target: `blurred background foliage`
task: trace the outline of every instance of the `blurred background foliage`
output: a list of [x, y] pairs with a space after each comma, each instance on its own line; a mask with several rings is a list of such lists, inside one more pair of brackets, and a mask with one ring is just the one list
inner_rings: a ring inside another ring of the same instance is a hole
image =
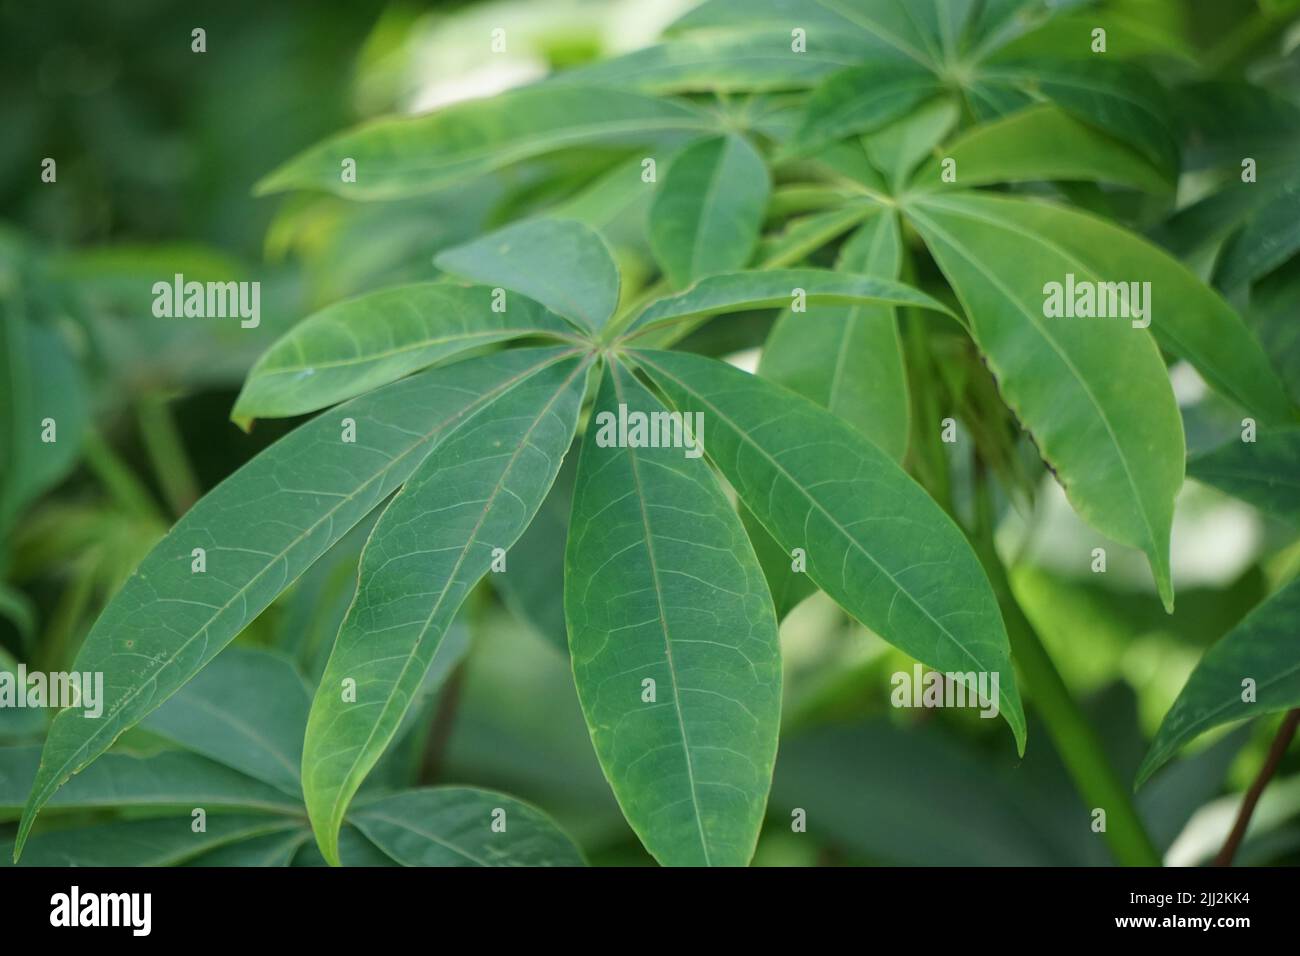
[[[300, 150], [355, 122], [481, 96], [648, 44], [691, 4], [685, 0], [512, 0], [472, 3], [168, 3], [3, 2], [0, 12], [0, 294], [5, 400], [0, 516], [0, 665], [66, 669], [100, 608], [162, 533], [196, 498], [297, 423], [264, 421], [246, 435], [227, 420], [238, 386], [252, 361], [298, 318], [350, 294], [433, 275], [433, 254], [540, 206], [569, 203], [605, 228], [628, 277], [651, 273], [639, 199], [601, 186], [626, 153], [561, 152], [430, 198], [354, 204], [324, 194], [254, 199], [252, 183]], [[1022, 761], [996, 723], [959, 712], [891, 709], [889, 676], [912, 663], [817, 594], [797, 607], [781, 627], [787, 674], [783, 733], [770, 809], [756, 864], [1090, 864], [1110, 860], [1045, 734], [1036, 732]], [[998, 545], [1014, 562], [1012, 584], [1072, 690], [1083, 697], [1126, 781], [1201, 653], [1300, 565], [1295, 529], [1191, 480], [1180, 499], [1173, 543], [1178, 612], [1163, 614], [1139, 555], [1100, 539], [1075, 517], [1055, 483], [1038, 480], [1032, 447], [992, 434], [1004, 490]], [[512, 554], [513, 582], [468, 604], [448, 683], [416, 709], [410, 730], [371, 786], [453, 782], [497, 787], [548, 810], [598, 863], [649, 863], [620, 814], [592, 753], [563, 646], [556, 523], [566, 520], [559, 492]], [[1186, 131], [1178, 214], [1134, 195], [1073, 186], [1070, 198], [1150, 233], [1206, 273], [1226, 235], [1258, 212], [1215, 199], [1248, 137], [1297, 172], [1300, 141], [1276, 116], [1300, 110], [1300, 21], [1288, 0], [1127, 0], [1107, 5], [1113, 35], [1172, 87]], [[1194, 865], [1214, 855], [1278, 722], [1265, 720], [1205, 739], [1138, 794], [1166, 862]], [[363, 522], [238, 639], [288, 656], [309, 682], [317, 677], [354, 589]], [[181, 271], [189, 279], [258, 279], [262, 285], [262, 325], [153, 318], [150, 286]], [[1300, 380], [1300, 260], [1268, 273], [1248, 297], [1228, 286], [1296, 389]], [[1292, 751], [1262, 802], [1240, 863], [1300, 863], [1300, 756]], [[939, 411], [977, 424], [991, 384], [962, 334], [936, 323]], [[1173, 368], [1191, 453], [1218, 445], [1238, 427], [1230, 408]], [[686, 345], [753, 367], [772, 315], [748, 314], [712, 322]], [[58, 461], [24, 462], [12, 429], [47, 416], [58, 420]], [[39, 743], [45, 717], [30, 711], [0, 711], [0, 746]], [[512, 25], [508, 54], [490, 58], [463, 40], [505, 20]], [[148, 754], [169, 745], [144, 726], [124, 736], [117, 751]], [[1110, 553], [1108, 574], [1091, 574], [1086, 556], [1099, 545]], [[55, 827], [115, 816], [103, 809], [58, 817]], [[40, 182], [41, 158], [57, 159], [57, 184]], [[207, 30], [207, 54], [190, 52], [190, 30]], [[808, 811], [808, 834], [790, 833], [794, 808]], [[968, 461], [952, 460], [957, 486]]]

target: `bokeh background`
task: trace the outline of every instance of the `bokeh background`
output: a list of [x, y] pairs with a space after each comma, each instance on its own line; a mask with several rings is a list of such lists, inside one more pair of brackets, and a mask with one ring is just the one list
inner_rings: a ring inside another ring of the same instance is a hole
[[[302, 148], [368, 117], [423, 110], [496, 91], [652, 41], [690, 0], [530, 0], [446, 4], [318, 2], [2, 2], [0, 8], [0, 302], [6, 323], [21, 312], [31, 338], [4, 342], [14, 411], [20, 383], [33, 406], [59, 416], [61, 460], [35, 476], [7, 471], [0, 493], [0, 652], [38, 668], [65, 669], [105, 601], [179, 513], [296, 422], [261, 422], [247, 435], [227, 419], [247, 367], [287, 326], [331, 301], [394, 282], [433, 277], [432, 255], [588, 181], [602, 156], [526, 164], [467, 188], [425, 199], [353, 204], [329, 196], [253, 197], [253, 183]], [[891, 709], [888, 677], [912, 663], [816, 595], [783, 623], [787, 692], [776, 780], [756, 864], [1093, 864], [1110, 859], [1041, 728], [1032, 728], [1029, 754], [1019, 760], [1001, 723], [958, 713]], [[1199, 655], [1297, 566], [1294, 535], [1243, 504], [1189, 481], [1179, 505], [1173, 545], [1178, 612], [1163, 614], [1140, 555], [1100, 539], [1079, 521], [1049, 481], [1004, 511], [998, 544], [1015, 561], [1014, 587], [1072, 690], [1084, 699], [1126, 780]], [[622, 819], [593, 755], [562, 646], [558, 590], [536, 548], [559, 515], [542, 512], [539, 531], [510, 560], [538, 562], [533, 595], [482, 592], [462, 616], [472, 650], [422, 716], [428, 731], [409, 741], [398, 772], [410, 781], [471, 783], [500, 788], [547, 809], [598, 863], [650, 863]], [[1219, 847], [1277, 722], [1266, 721], [1208, 738], [1138, 795], [1168, 863], [1201, 863]], [[1284, 16], [1249, 31], [1260, 6], [1251, 0], [1134, 1], [1148, 24], [1198, 52], [1198, 62], [1162, 65], [1192, 80], [1197, 70], [1253, 71], [1293, 95], [1300, 87], [1300, 55]], [[353, 589], [363, 523], [239, 638], [292, 656], [310, 680], [319, 672]], [[150, 286], [180, 271], [189, 279], [256, 279], [262, 283], [262, 326], [153, 318]], [[1300, 862], [1300, 758], [1293, 752], [1266, 794], [1239, 863]], [[1193, 452], [1230, 435], [1233, 419], [1185, 368], [1172, 369]], [[751, 367], [771, 316], [744, 316], [692, 344]], [[492, 58], [464, 40], [504, 21], [511, 25], [509, 53]], [[39, 739], [40, 724], [5, 714], [0, 741]], [[1108, 548], [1108, 573], [1090, 573], [1090, 548]], [[146, 750], [155, 745], [143, 731], [126, 735], [118, 747]], [[42, 158], [57, 159], [57, 184], [40, 182]], [[808, 811], [808, 834], [790, 832], [792, 809]], [[192, 28], [206, 29], [207, 54], [190, 52]], [[1186, 197], [1205, 187], [1193, 168], [1181, 186]]]

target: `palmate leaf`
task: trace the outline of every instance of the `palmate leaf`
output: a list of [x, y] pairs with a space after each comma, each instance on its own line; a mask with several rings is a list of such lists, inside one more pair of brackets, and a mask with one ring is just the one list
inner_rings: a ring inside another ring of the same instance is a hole
[[781, 666], [776, 620], [762, 573], [738, 517], [702, 457], [690, 459], [681, 447], [618, 447], [617, 434], [604, 434], [603, 415], [618, 423], [624, 411], [651, 416], [667, 412], [627, 370], [616, 364], [607, 370], [584, 442], [576, 483], [566, 557], [565, 606], [575, 682], [598, 758], [630, 825], [656, 860], [665, 865], [746, 866], [753, 853], [764, 812], [777, 745], [781, 696]]
[[956, 163], [956, 184], [944, 184], [938, 159], [917, 173], [914, 186], [923, 190], [940, 190], [993, 184], [1047, 180], [1080, 180], [1116, 183], [1159, 193], [1168, 193], [1175, 185], [1150, 162], [1122, 143], [1073, 118], [1056, 106], [1039, 104], [1005, 118], [979, 126], [945, 147], [943, 157]]
[[[1300, 622], [1300, 579], [1294, 579], [1258, 607], [1204, 654], [1162, 723], [1138, 773], [1135, 785], [1141, 785], [1185, 744], [1214, 727], [1300, 706], [1300, 643], [1297, 639], [1297, 627]], [[1253, 681], [1254, 694], [1246, 694], [1247, 680]]]
[[1187, 468], [1188, 476], [1248, 502], [1266, 513], [1300, 524], [1300, 427], [1278, 429], [1268, 428], [1261, 429], [1253, 442], [1234, 440], [1214, 450], [1190, 459]]
[[620, 277], [613, 257], [601, 236], [590, 227], [573, 220], [540, 219], [514, 224], [475, 241], [441, 252], [434, 261], [439, 268], [478, 282], [514, 291], [534, 299], [573, 322], [581, 332], [599, 332], [619, 304]]
[[827, 270], [806, 268], [740, 272], [706, 277], [682, 293], [651, 303], [630, 326], [629, 336], [638, 337], [712, 314], [766, 308], [793, 306], [796, 290], [804, 291], [807, 305], [838, 305], [863, 303], [877, 305], [907, 305], [951, 314], [945, 305], [913, 287], [894, 280]]
[[193, 752], [198, 753], [273, 786], [301, 801], [302, 737], [310, 703], [310, 689], [289, 659], [265, 650], [232, 646], [226, 649], [158, 709], [144, 719], [141, 726]]
[[834, 141], [851, 135], [869, 133], [908, 114], [922, 104], [944, 92], [945, 86], [933, 72], [909, 61], [897, 62], [884, 61], [844, 71], [833, 76], [820, 85], [809, 97], [802, 122], [790, 150], [797, 155], [808, 155]]
[[560, 337], [572, 334], [569, 326], [536, 302], [516, 297], [503, 312], [492, 309], [492, 289], [483, 286], [465, 287], [443, 283], [421, 283], [381, 290], [331, 305], [302, 321], [270, 347], [248, 373], [231, 418], [242, 426], [256, 418], [284, 417], [308, 413], [366, 392], [462, 352], [492, 343], [532, 335]]
[[553, 360], [468, 416], [435, 447], [380, 517], [361, 556], [358, 588], [312, 703], [303, 751], [303, 783], [307, 806], [322, 854], [338, 866], [338, 832], [353, 796], [395, 735], [447, 629], [466, 596], [492, 566], [495, 549], [508, 550], [527, 527], [552, 484], [575, 432], [589, 360], [551, 350], [538, 350]]
[[309, 827], [302, 826], [296, 829], [269, 833], [219, 847], [187, 860], [183, 865], [193, 867], [287, 867], [291, 864], [295, 855], [312, 837]]
[[674, 287], [681, 288], [707, 275], [734, 271], [747, 265], [757, 242], [770, 190], [770, 178], [762, 157], [742, 136], [732, 135], [704, 139], [688, 146], [674, 158], [650, 209], [649, 236], [653, 254]]
[[549, 817], [530, 805], [500, 793], [467, 787], [440, 787], [408, 791], [366, 803], [356, 808], [349, 818], [368, 839], [401, 865], [426, 867], [469, 866], [586, 866], [580, 851]]
[[[104, 713], [96, 720], [68, 708], [53, 721], [15, 844], [19, 852], [36, 814], [59, 786], [108, 748], [115, 738], [155, 709], [189, 680], [313, 562], [407, 478], [444, 433], [473, 412], [561, 357], [562, 350], [507, 352], [425, 372], [355, 400], [299, 428], [251, 461], [197, 503], [153, 550], [105, 609], [81, 647], [73, 669], [104, 673]], [[343, 443], [340, 422], [346, 417], [355, 421], [359, 442]], [[194, 548], [206, 549], [206, 573], [193, 573]]]
[[[317, 189], [360, 200], [394, 199], [429, 193], [555, 150], [592, 144], [629, 145], [651, 144], [669, 136], [711, 131], [717, 124], [708, 114], [684, 102], [656, 98], [626, 90], [579, 85], [564, 87], [542, 84], [509, 91], [491, 99], [463, 102], [429, 114], [380, 120], [339, 135], [313, 147], [267, 176], [256, 186], [259, 194], [295, 189]], [[342, 182], [343, 160], [356, 162], [356, 182]]]
[[712, 359], [670, 352], [640, 350], [631, 354], [680, 411], [705, 414], [705, 451], [748, 508], [786, 552], [805, 549], [808, 576], [852, 616], [919, 661], [968, 685], [982, 672], [998, 674], [1000, 709], [1023, 753], [1025, 720], [1011, 665], [1008, 638], [988, 579], [961, 531], [943, 511], [896, 463], [837, 417], [792, 392]]

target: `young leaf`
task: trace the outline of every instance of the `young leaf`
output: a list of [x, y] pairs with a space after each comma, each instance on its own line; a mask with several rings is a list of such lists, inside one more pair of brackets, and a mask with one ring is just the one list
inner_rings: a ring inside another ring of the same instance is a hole
[[1166, 716], [1138, 773], [1134, 786], [1140, 786], [1184, 745], [1206, 731], [1231, 722], [1253, 718], [1300, 706], [1300, 652], [1296, 639], [1296, 625], [1300, 618], [1300, 579], [1295, 579], [1253, 610], [1241, 623], [1208, 649]]
[[[763, 376], [788, 387], [846, 420], [898, 462], [906, 451], [910, 409], [901, 347], [894, 311], [886, 306], [856, 304], [847, 306], [814, 305], [805, 315], [785, 310], [775, 324], [765, 345], [759, 371]], [[892, 211], [883, 211], [864, 225], [842, 248], [836, 270], [890, 279], [897, 278], [903, 254], [897, 218]]]
[[1250, 503], [1264, 512], [1300, 524], [1300, 428], [1261, 428], [1253, 442], [1233, 440], [1212, 451], [1190, 459], [1187, 468], [1188, 476]]
[[[716, 126], [711, 116], [684, 102], [652, 97], [630, 91], [577, 85], [569, 87], [541, 84], [510, 91], [489, 99], [475, 99], [419, 116], [390, 118], [369, 123], [320, 143], [280, 167], [256, 185], [258, 195], [292, 189], [317, 189], [360, 200], [395, 199], [432, 192], [561, 148], [594, 144], [623, 145], [652, 144], [666, 135], [708, 131]], [[355, 182], [343, 181], [344, 160], [355, 161]]]
[[890, 123], [864, 138], [864, 149], [873, 165], [884, 174], [892, 189], [896, 190], [905, 182], [914, 169], [948, 134], [958, 120], [961, 113], [957, 104], [951, 97], [940, 97], [924, 104], [910, 114]]
[[[60, 785], [106, 750], [123, 731], [136, 724], [185, 684], [313, 562], [407, 478], [444, 432], [530, 375], [566, 354], [560, 350], [505, 352], [422, 373], [355, 400], [300, 427], [255, 458], [194, 505], [149, 555], [108, 605], [81, 646], [74, 670], [104, 673], [104, 713], [95, 720], [70, 707], [55, 716], [19, 830], [15, 851], [19, 853], [36, 814]], [[342, 420], [353, 420], [360, 442], [342, 442]], [[204, 571], [199, 571], [195, 548], [203, 548]]]
[[300, 776], [302, 738], [310, 702], [310, 691], [301, 675], [287, 659], [264, 649], [229, 647], [142, 722], [141, 726], [182, 746], [274, 786], [300, 800], [302, 795]]
[[[1065, 284], [1069, 273], [1086, 282], [1125, 282], [1151, 275], [1140, 259], [1110, 270], [1093, 267], [1044, 235], [1024, 230], [1015, 214], [1030, 203], [956, 195], [926, 198], [907, 210], [963, 305], [974, 336], [1008, 404], [1033, 437], [1040, 452], [1061, 483], [1075, 509], [1094, 529], [1146, 552], [1167, 610], [1174, 604], [1168, 549], [1175, 497], [1183, 481], [1184, 446], [1181, 420], [1162, 358], [1151, 337], [1128, 318], [1071, 318], [1047, 316], [1046, 290], [1049, 283]], [[1168, 284], [1155, 284], [1154, 327], [1175, 307]]]
[[310, 710], [303, 755], [303, 783], [307, 807], [323, 855], [338, 866], [338, 832], [351, 799], [394, 736], [454, 616], [472, 588], [523, 533], [552, 484], [574, 436], [588, 361], [568, 356], [521, 379], [462, 422], [437, 445], [382, 514], [362, 552], [357, 593], [345, 619]]
[[549, 817], [530, 805], [500, 793], [465, 787], [441, 787], [408, 791], [364, 804], [350, 815], [350, 819], [367, 838], [401, 865], [425, 867], [495, 866], [586, 866], [580, 851]]
[[836, 417], [794, 393], [710, 358], [660, 351], [632, 353], [680, 411], [704, 413], [707, 429], [705, 451], [749, 508], [784, 550], [805, 549], [808, 577], [862, 623], [921, 662], [971, 687], [981, 671], [998, 675], [1000, 709], [1023, 753], [1026, 725], [1012, 667], [1007, 634], [989, 581], [962, 533], [942, 509], [885, 454]]
[[510, 300], [505, 310], [493, 309], [492, 290], [483, 286], [463, 287], [442, 283], [421, 283], [381, 290], [331, 305], [302, 321], [267, 350], [250, 371], [230, 417], [242, 426], [256, 418], [284, 417], [308, 413], [366, 392], [459, 353], [491, 343], [529, 335], [570, 336], [570, 327], [537, 303], [521, 297]]
[[598, 332], [618, 306], [620, 278], [611, 253], [598, 232], [575, 220], [538, 219], [515, 224], [474, 241], [442, 252], [434, 259], [438, 268], [490, 286], [496, 286], [526, 295], [574, 322], [579, 331]]
[[635, 414], [652, 423], [667, 419], [666, 409], [621, 366], [607, 369], [580, 458], [566, 558], [565, 606], [575, 681], [597, 756], [630, 825], [652, 855], [664, 865], [744, 866], [752, 856], [763, 817], [777, 745], [781, 697], [781, 664], [776, 620], [762, 572], [738, 517], [703, 459], [680, 447], [634, 447], [618, 435]]
[[[955, 162], [957, 186], [962, 188], [989, 184], [1049, 180], [1078, 180], [1117, 183], [1157, 193], [1168, 193], [1174, 186], [1151, 162], [1117, 140], [1086, 125], [1055, 106], [1046, 104], [1026, 109], [999, 120], [979, 126], [943, 149], [943, 159]], [[914, 179], [915, 188], [928, 191], [946, 188], [937, 159], [921, 170]]]
[[680, 152], [668, 169], [650, 211], [649, 235], [652, 251], [674, 287], [681, 288], [706, 275], [733, 271], [744, 267], [750, 260], [759, 235], [770, 190], [770, 179], [763, 159], [744, 138], [734, 134], [700, 140]]
[[909, 305], [951, 314], [943, 304], [910, 286], [893, 280], [819, 269], [781, 269], [749, 271], [706, 277], [681, 294], [652, 302], [630, 327], [630, 333], [636, 337], [669, 325], [712, 314], [765, 308], [788, 307], [803, 303], [835, 305], [863, 303], [877, 305]]

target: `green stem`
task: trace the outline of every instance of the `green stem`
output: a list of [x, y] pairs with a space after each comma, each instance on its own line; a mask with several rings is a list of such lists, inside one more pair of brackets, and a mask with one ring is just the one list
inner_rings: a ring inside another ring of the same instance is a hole
[[1099, 739], [1074, 700], [1044, 646], [1013, 593], [1005, 569], [994, 548], [992, 510], [982, 466], [976, 468], [976, 524], [980, 532], [972, 541], [993, 587], [1007, 627], [1013, 657], [1019, 667], [1026, 690], [1088, 809], [1105, 810], [1105, 838], [1119, 864], [1127, 866], [1160, 866], [1162, 862], [1133, 803], [1130, 789], [1123, 784], [1109, 762]]
[[136, 410], [141, 435], [154, 472], [166, 500], [175, 517], [182, 516], [199, 497], [199, 485], [184, 449], [182, 440], [165, 398], [149, 396], [139, 403]]

